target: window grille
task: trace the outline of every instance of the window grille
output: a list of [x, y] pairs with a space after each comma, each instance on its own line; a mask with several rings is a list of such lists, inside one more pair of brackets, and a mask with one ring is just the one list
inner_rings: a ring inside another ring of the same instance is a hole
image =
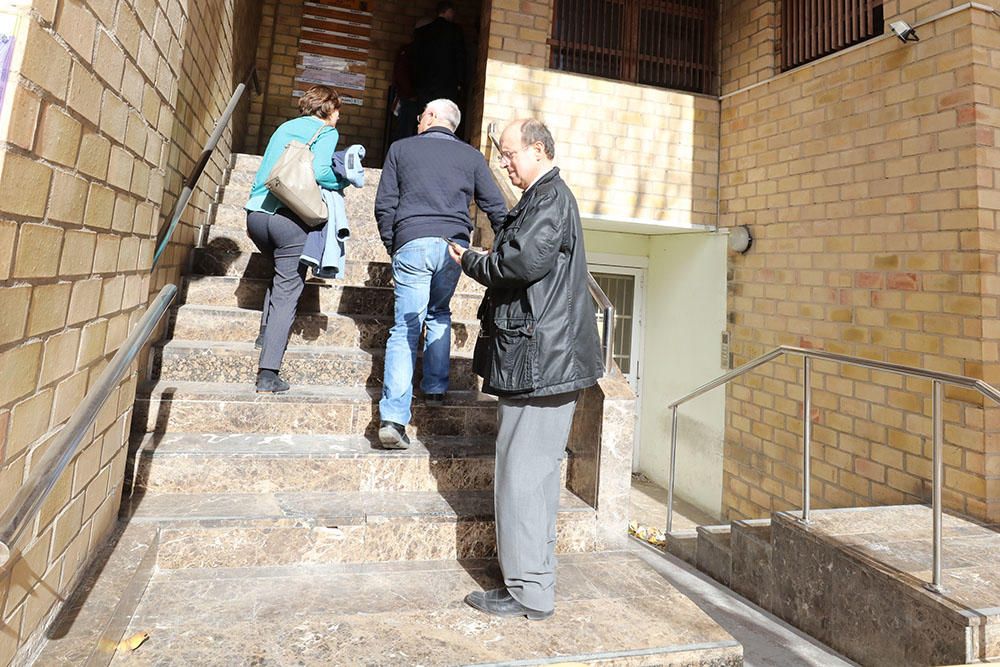
[[715, 41], [716, 3], [702, 0], [555, 0], [553, 12], [550, 66], [554, 69], [661, 87], [710, 94], [715, 84]]
[[782, 71], [787, 70], [882, 34], [884, 30], [883, 10], [881, 0], [781, 0], [781, 47]]

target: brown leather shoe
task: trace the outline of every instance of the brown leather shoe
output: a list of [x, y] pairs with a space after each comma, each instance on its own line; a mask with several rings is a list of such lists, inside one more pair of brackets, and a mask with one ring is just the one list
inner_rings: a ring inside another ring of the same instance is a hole
[[512, 597], [506, 587], [487, 591], [475, 591], [465, 596], [465, 602], [471, 606], [488, 614], [504, 617], [524, 616], [531, 620], [544, 620], [554, 615], [554, 610], [540, 611], [526, 607]]

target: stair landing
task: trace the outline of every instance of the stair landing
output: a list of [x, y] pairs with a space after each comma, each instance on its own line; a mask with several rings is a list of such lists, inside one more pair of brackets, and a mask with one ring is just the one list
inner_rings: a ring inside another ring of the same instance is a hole
[[[142, 592], [139, 598], [129, 595], [121, 575], [122, 591], [106, 590], [109, 580], [99, 581], [94, 591], [80, 591], [81, 603], [71, 602], [75, 621], [68, 633], [57, 628], [36, 665], [82, 664], [89, 657], [114, 665], [421, 665], [425, 666], [587, 664], [614, 665], [709, 665], [716, 667], [742, 665], [742, 647], [699, 608], [636, 555], [625, 551], [560, 555], [556, 614], [544, 622], [489, 617], [463, 604], [467, 592], [499, 586], [499, 573], [493, 560], [445, 560], [283, 567], [158, 569], [137, 575], [127, 589]], [[143, 550], [156, 551], [156, 538], [148, 529], [132, 523], [105, 567], [120, 573], [135, 566]], [[136, 650], [110, 654], [115, 642], [95, 642], [97, 627], [112, 628], [116, 637], [146, 632], [150, 638]], [[110, 613], [109, 599], [132, 600]]]

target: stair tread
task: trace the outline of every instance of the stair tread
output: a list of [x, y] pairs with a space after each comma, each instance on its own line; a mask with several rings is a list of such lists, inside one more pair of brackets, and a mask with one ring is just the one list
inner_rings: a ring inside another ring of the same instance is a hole
[[[408, 518], [441, 521], [484, 519], [493, 517], [493, 491], [466, 491], [446, 492], [422, 491], [378, 492], [367, 491], [244, 493], [162, 493], [145, 495], [132, 516], [132, 520], [167, 522], [250, 522], [299, 521], [323, 523], [327, 525], [357, 525], [374, 521]], [[570, 491], [562, 489], [560, 500], [560, 513], [594, 513], [593, 509]]]
[[359, 458], [366, 457], [389, 458], [422, 458], [431, 457], [436, 459], [482, 457], [493, 457], [495, 450], [494, 438], [481, 436], [450, 436], [428, 435], [412, 438], [410, 448], [403, 450], [382, 449], [373, 438], [355, 435], [335, 435], [208, 433], [169, 433], [165, 434], [145, 434], [139, 446], [144, 455], [156, 457], [185, 456], [243, 458]]
[[[172, 339], [158, 346], [166, 351], [179, 352], [209, 350], [216, 354], [228, 353], [237, 354], [257, 354], [254, 343], [246, 341], [231, 341]], [[310, 357], [332, 355], [366, 357], [382, 357], [386, 351], [382, 348], [366, 349], [349, 346], [307, 345], [287, 345], [286, 350], [286, 356], [306, 356]], [[471, 359], [471, 355], [451, 351], [451, 359]]]
[[[254, 317], [259, 321], [261, 311], [248, 308], [242, 308], [238, 306], [231, 306], [191, 303], [184, 303], [174, 307], [176, 315], [189, 313], [193, 316], [205, 316]], [[359, 313], [342, 313], [334, 311], [316, 311], [296, 314], [300, 317], [323, 317], [366, 322], [391, 323], [393, 318], [386, 315]], [[453, 318], [451, 322], [459, 324], [478, 324], [478, 320]]]
[[[225, 401], [246, 401], [262, 403], [277, 402], [309, 402], [320, 403], [332, 401], [350, 401], [377, 402], [382, 390], [376, 387], [349, 387], [333, 385], [297, 385], [292, 387], [290, 391], [280, 394], [258, 394], [252, 386], [246, 384], [181, 381], [159, 381], [151, 385], [144, 385], [139, 392], [140, 400], [144, 398], [161, 398], [164, 392], [172, 393], [171, 399]], [[477, 391], [467, 390], [449, 390], [446, 398], [445, 407], [451, 404], [462, 405], [487, 405], [495, 403], [496, 398]]]
[[[384, 291], [391, 294], [394, 288], [390, 285], [383, 286], [373, 285], [355, 285], [334, 279], [325, 280], [309, 277], [305, 283], [305, 287], [314, 287], [322, 289], [348, 289]], [[247, 282], [258, 284], [270, 284], [270, 279], [230, 276], [189, 275], [184, 278], [189, 282], [215, 282], [225, 284], [231, 283], [236, 284]], [[452, 297], [473, 297], [482, 298], [483, 292], [478, 291], [456, 291]]]

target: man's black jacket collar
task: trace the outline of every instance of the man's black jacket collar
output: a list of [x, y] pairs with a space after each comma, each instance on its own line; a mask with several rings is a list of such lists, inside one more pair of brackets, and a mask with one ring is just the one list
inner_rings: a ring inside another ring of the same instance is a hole
[[559, 167], [553, 167], [526, 190], [523, 193], [517, 204], [509, 211], [508, 218], [513, 218], [520, 214], [521, 210], [529, 199], [529, 195], [535, 191], [538, 186], [549, 182], [559, 175]]

